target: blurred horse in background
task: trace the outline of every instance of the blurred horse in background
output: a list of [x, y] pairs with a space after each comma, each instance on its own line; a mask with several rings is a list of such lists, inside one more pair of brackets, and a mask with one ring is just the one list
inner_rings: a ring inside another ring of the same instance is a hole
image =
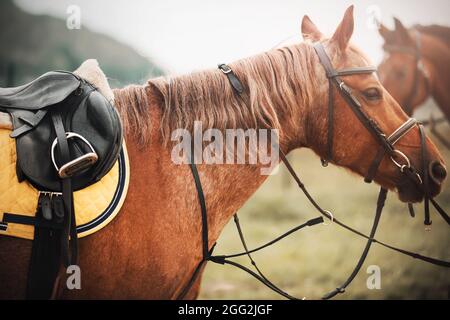
[[429, 97], [433, 97], [448, 121], [450, 120], [450, 28], [437, 25], [423, 26], [419, 24], [408, 29], [395, 17], [395, 30], [390, 30], [381, 23], [379, 31], [384, 40], [385, 57], [379, 67], [380, 80], [389, 93], [397, 100], [407, 114], [411, 116], [415, 110], [419, 106]]

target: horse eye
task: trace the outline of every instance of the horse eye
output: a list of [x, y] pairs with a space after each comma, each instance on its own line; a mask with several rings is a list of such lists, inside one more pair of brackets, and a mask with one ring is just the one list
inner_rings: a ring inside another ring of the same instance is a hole
[[377, 100], [381, 98], [381, 91], [376, 88], [370, 88], [366, 90], [363, 93], [366, 99], [371, 100]]

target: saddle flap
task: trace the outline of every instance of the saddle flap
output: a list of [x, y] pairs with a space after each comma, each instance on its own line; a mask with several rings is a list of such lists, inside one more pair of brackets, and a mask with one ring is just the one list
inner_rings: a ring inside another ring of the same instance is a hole
[[79, 87], [81, 80], [72, 73], [61, 71], [53, 71], [44, 74], [38, 78], [27, 84], [18, 87], [8, 88], [0, 88], [0, 108], [18, 109], [35, 111], [51, 105], [57, 104], [65, 99], [75, 90]]

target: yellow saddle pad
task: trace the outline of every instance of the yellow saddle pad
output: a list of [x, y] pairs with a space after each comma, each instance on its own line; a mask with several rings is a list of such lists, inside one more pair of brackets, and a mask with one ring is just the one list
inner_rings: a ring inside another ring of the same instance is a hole
[[[105, 227], [118, 213], [125, 199], [128, 187], [129, 177], [129, 163], [125, 143], [124, 144], [118, 160], [110, 171], [98, 182], [84, 189], [74, 192], [74, 203], [77, 225], [78, 237], [85, 237]], [[9, 137], [11, 130], [0, 129], [0, 235], [4, 235], [33, 240], [34, 236], [34, 226], [2, 222], [4, 213], [19, 214], [34, 217], [36, 212], [39, 191], [26, 181], [19, 182], [16, 175], [16, 151], [15, 140]]]

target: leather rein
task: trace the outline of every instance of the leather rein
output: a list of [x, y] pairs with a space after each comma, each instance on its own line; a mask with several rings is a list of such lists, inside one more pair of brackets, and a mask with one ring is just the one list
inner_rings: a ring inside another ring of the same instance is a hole
[[[328, 123], [327, 148], [327, 159], [321, 161], [325, 166], [333, 157], [333, 120], [334, 110], [333, 87], [336, 89], [359, 120], [379, 144], [380, 148], [365, 178], [366, 183], [372, 181], [381, 162], [385, 155], [389, 156], [394, 165], [404, 174], [406, 179], [410, 179], [419, 186], [424, 193], [425, 209], [425, 225], [431, 224], [429, 213], [429, 201], [445, 221], [450, 225], [450, 217], [429, 194], [429, 180], [427, 166], [429, 162], [423, 126], [414, 119], [410, 118], [390, 135], [386, 136], [374, 120], [365, 113], [361, 104], [341, 77], [350, 75], [369, 74], [377, 70], [373, 67], [359, 67], [341, 70], [334, 69], [322, 43], [315, 43], [314, 48], [325, 71], [329, 84]], [[277, 293], [289, 299], [299, 299], [285, 292], [268, 279], [257, 266], [251, 254], [267, 247], [304, 228], [324, 223], [325, 218], [345, 229], [367, 240], [366, 245], [353, 271], [344, 283], [321, 298], [328, 299], [344, 291], [356, 276], [361, 268], [367, 256], [372, 243], [377, 243], [384, 247], [410, 257], [443, 267], [450, 268], [450, 262], [426, 256], [400, 248], [378, 240], [374, 238], [386, 199], [387, 189], [380, 187], [373, 224], [369, 236], [340, 221], [328, 210], [323, 209], [311, 195], [306, 188], [287, 159], [283, 151], [279, 150], [281, 159], [302, 192], [321, 215], [293, 228], [271, 241], [249, 251], [236, 212], [234, 219], [244, 251], [236, 254], [216, 256], [212, 255], [215, 244], [209, 249], [207, 213], [206, 202], [197, 168], [193, 160], [189, 161], [196, 188], [201, 211], [202, 225], [202, 244], [203, 258], [197, 266], [189, 281], [177, 295], [177, 299], [183, 299], [193, 286], [206, 262], [211, 261], [215, 263], [232, 265], [246, 272]], [[416, 127], [418, 127], [421, 139], [423, 173], [421, 174], [412, 166], [408, 157], [400, 151], [395, 148], [395, 143]], [[218, 67], [227, 77], [236, 94], [241, 94], [244, 87], [232, 70], [228, 65], [222, 64]], [[230, 259], [244, 255], [248, 256], [255, 270], [254, 271]], [[411, 211], [413, 206], [409, 206]]]

